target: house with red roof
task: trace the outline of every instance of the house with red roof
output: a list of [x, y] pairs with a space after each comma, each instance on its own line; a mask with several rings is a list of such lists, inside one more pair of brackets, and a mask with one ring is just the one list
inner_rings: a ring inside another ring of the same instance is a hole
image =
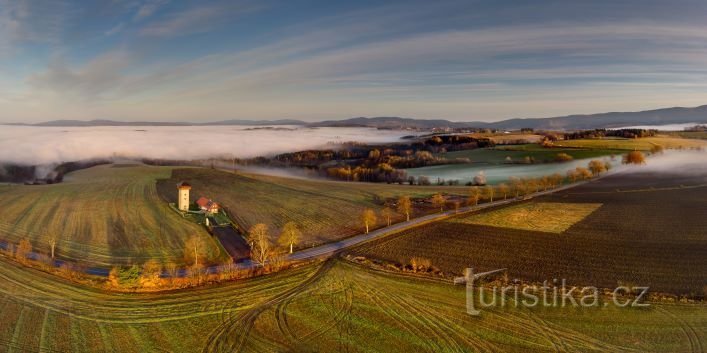
[[215, 202], [210, 199], [207, 198], [202, 196], [196, 202], [200, 209], [205, 212], [209, 214], [215, 214], [219, 212], [219, 205]]

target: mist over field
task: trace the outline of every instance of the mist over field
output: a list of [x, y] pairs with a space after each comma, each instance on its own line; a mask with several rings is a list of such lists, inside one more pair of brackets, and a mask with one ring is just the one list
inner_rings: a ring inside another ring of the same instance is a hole
[[45, 165], [70, 161], [116, 157], [127, 158], [180, 159], [197, 159], [217, 157], [232, 158], [246, 158], [309, 149], [321, 148], [329, 144], [353, 141], [367, 143], [380, 143], [396, 141], [411, 132], [402, 131], [380, 130], [368, 128], [324, 128], [280, 127], [269, 129], [244, 126], [172, 127], [52, 127], [1, 126], [0, 131], [0, 162], [30, 165]]

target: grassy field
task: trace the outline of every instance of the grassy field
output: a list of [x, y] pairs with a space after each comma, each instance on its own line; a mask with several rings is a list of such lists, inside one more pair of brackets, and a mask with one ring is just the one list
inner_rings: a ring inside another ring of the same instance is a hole
[[46, 351], [51, 352], [187, 352], [290, 351], [407, 352], [430, 351], [460, 352], [485, 350], [509, 352], [586, 351], [699, 352], [706, 343], [707, 309], [701, 304], [659, 305], [638, 309], [607, 307], [582, 309], [572, 308], [487, 308], [477, 317], [466, 315], [464, 287], [380, 273], [336, 260], [318, 265], [312, 265], [265, 277], [184, 291], [153, 294], [112, 294], [69, 284], [37, 271], [16, 266], [0, 258], [0, 352]]
[[550, 202], [534, 202], [515, 205], [503, 208], [490, 212], [486, 212], [463, 218], [456, 218], [454, 221], [466, 224], [470, 224], [535, 231], [539, 231], [555, 233], [562, 233], [576, 223], [584, 219], [601, 206], [601, 204], [595, 203], [572, 203]]
[[555, 162], [558, 153], [565, 153], [576, 159], [595, 158], [612, 155], [616, 155], [626, 152], [622, 150], [571, 148], [545, 148], [537, 144], [528, 144], [524, 145], [500, 146], [492, 148], [475, 149], [442, 153], [437, 155], [448, 159], [463, 158], [468, 158], [473, 163], [497, 164], [508, 163], [507, 157], [513, 162], [520, 162], [524, 161], [526, 157], [532, 158], [536, 163], [544, 163]]
[[630, 283], [650, 286], [653, 291], [696, 296], [705, 295], [706, 272], [697, 269], [707, 268], [707, 217], [707, 181], [703, 175], [641, 174], [620, 174], [571, 189], [530, 201], [521, 207], [536, 208], [539, 203], [560, 203], [558, 210], [578, 204], [602, 204], [599, 208], [567, 229], [561, 236], [550, 232], [553, 228], [530, 230], [508, 228], [508, 219], [494, 217], [496, 226], [470, 224], [475, 219], [489, 218], [493, 212], [509, 212], [503, 209], [485, 214], [465, 216], [416, 228], [351, 250], [353, 254], [405, 265], [415, 256], [430, 259], [433, 265], [445, 273], [460, 275], [465, 267], [474, 267], [481, 271], [508, 267], [511, 276], [526, 280], [539, 281], [556, 278], [565, 278], [576, 285], [591, 285], [609, 288], [620, 283]]
[[555, 142], [555, 146], [560, 147], [586, 148], [597, 149], [630, 150], [639, 150], [648, 151], [656, 145], [664, 146], [664, 148], [675, 149], [681, 148], [685, 149], [690, 148], [707, 147], [707, 141], [692, 139], [686, 139], [674, 137], [668, 137], [662, 136], [660, 137], [650, 137], [634, 139], [619, 139], [615, 138], [609, 139], [587, 139], [560, 141]]
[[[240, 174], [210, 169], [185, 168], [175, 170], [170, 179], [159, 181], [158, 188], [161, 196], [173, 202], [176, 196], [175, 185], [181, 181], [187, 181], [192, 185], [191, 196], [193, 200], [201, 196], [207, 196], [225, 207], [232, 219], [244, 229], [258, 223], [267, 223], [275, 234], [288, 221], [296, 222], [303, 232], [303, 241], [299, 247], [306, 247], [316, 243], [328, 242], [363, 232], [365, 228], [359, 218], [365, 207], [379, 211], [403, 194], [414, 198], [427, 197], [437, 192], [465, 195], [469, 192], [467, 187], [444, 187], [395, 185], [296, 179], [259, 175]], [[419, 205], [416, 209], [416, 215], [435, 212], [430, 206]], [[404, 216], [397, 214], [393, 217], [399, 221]], [[378, 226], [383, 225], [384, 221], [380, 216]]]
[[671, 136], [675, 136], [683, 138], [696, 139], [707, 139], [707, 131], [671, 131], [669, 132], [662, 132], [665, 134]]
[[25, 185], [0, 186], [0, 202], [3, 206], [0, 216], [0, 239], [16, 243], [23, 238], [29, 238], [35, 249], [46, 254], [50, 252], [49, 240], [54, 236], [58, 238], [56, 251], [61, 259], [85, 262], [94, 265], [141, 263], [151, 258], [163, 261], [182, 262], [185, 240], [194, 235], [203, 237], [211, 258], [218, 259], [223, 257], [220, 247], [203, 228], [184, 219], [168, 207], [166, 203], [158, 197], [155, 185], [156, 179], [169, 177], [171, 169], [162, 167], [105, 165], [70, 173], [62, 184], [29, 186]]

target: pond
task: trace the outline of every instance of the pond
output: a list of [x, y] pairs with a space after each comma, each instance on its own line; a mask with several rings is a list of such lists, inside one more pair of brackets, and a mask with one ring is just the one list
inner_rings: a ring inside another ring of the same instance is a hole
[[440, 165], [406, 169], [407, 175], [416, 177], [423, 176], [428, 177], [433, 184], [437, 182], [438, 178], [446, 180], [458, 180], [462, 184], [469, 182], [482, 171], [486, 176], [488, 184], [496, 184], [508, 181], [510, 177], [515, 177], [534, 178], [557, 173], [565, 176], [567, 171], [580, 167], [586, 167], [590, 160], [595, 159], [601, 159], [609, 161], [614, 168], [622, 162], [619, 155], [612, 162], [611, 157], [579, 159], [562, 163], [513, 164], [497, 164], [479, 163], [457, 164]]

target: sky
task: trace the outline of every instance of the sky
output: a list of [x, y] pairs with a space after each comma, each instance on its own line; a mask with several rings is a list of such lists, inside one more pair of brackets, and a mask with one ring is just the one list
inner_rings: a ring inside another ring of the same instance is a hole
[[543, 1], [283, 1], [261, 0], [195, 1], [153, 0], [64, 1], [0, 0], [0, 122], [37, 122], [60, 119], [142, 121], [214, 121], [228, 119], [298, 119], [309, 121], [367, 116], [399, 116], [417, 118], [438, 118], [462, 121], [493, 121], [508, 118], [543, 117], [611, 111], [628, 111], [707, 104], [707, 1], [620, 1]]

